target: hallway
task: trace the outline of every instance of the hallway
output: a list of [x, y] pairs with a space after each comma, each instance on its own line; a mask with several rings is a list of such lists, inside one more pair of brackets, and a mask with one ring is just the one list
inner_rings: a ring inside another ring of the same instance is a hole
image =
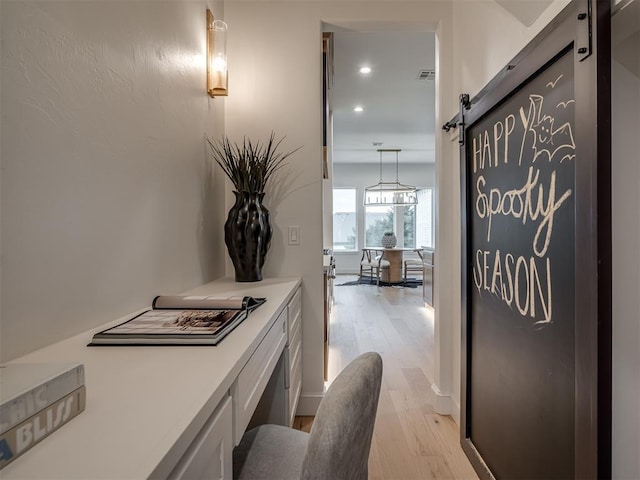
[[336, 278], [334, 291], [335, 301], [332, 312], [330, 330], [329, 380], [333, 379], [342, 368], [360, 353], [372, 350], [381, 353], [384, 363], [383, 381], [369, 463], [369, 478], [390, 480], [419, 479], [478, 479], [460, 446], [458, 425], [450, 417], [437, 415], [430, 404], [431, 379], [434, 368], [433, 345], [433, 309], [423, 306], [421, 288], [376, 287], [367, 285], [355, 286], [339, 286], [358, 277], [341, 275]]

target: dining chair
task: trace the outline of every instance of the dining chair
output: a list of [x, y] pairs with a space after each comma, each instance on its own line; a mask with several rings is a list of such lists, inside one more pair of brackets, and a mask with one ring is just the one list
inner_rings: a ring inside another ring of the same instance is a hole
[[413, 258], [409, 258], [404, 260], [403, 276], [403, 280], [406, 282], [408, 279], [408, 273], [412, 272], [419, 273], [422, 275], [423, 271], [424, 256], [423, 255], [423, 249], [417, 248], [413, 251], [418, 255], [419, 259]]
[[280, 425], [261, 425], [245, 433], [240, 443], [233, 452], [233, 478], [239, 480], [368, 480], [368, 461], [382, 379], [382, 358], [377, 352], [368, 352], [358, 356], [342, 370], [332, 383], [321, 401], [309, 434]]
[[384, 258], [384, 249], [364, 248], [361, 250], [363, 251], [360, 264], [359, 278], [357, 282], [361, 282], [363, 278], [367, 278], [371, 279], [376, 278], [376, 285], [379, 286], [381, 271], [384, 268], [389, 268], [390, 262]]

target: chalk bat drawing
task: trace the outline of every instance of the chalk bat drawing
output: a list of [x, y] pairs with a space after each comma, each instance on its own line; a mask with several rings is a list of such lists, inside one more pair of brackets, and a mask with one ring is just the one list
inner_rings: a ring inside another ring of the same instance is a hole
[[[525, 129], [521, 146], [519, 164], [521, 164], [525, 144], [528, 137], [532, 138], [532, 148], [534, 150], [533, 163], [540, 158], [550, 161], [558, 160], [562, 162], [566, 160], [572, 160], [575, 156], [575, 144], [571, 124], [566, 122], [556, 128], [554, 116], [543, 113], [544, 97], [538, 94], [530, 94], [529, 99], [529, 107], [526, 113], [524, 107], [520, 107], [520, 116]], [[561, 76], [554, 82], [550, 82], [546, 85], [555, 85]], [[565, 102], [565, 108], [573, 99]]]
[[545, 85], [548, 87], [553, 88], [551, 89], [555, 88], [555, 87], [557, 83], [563, 76], [563, 74], [561, 74], [556, 80], [552, 82], [549, 82]]
[[559, 102], [556, 106], [556, 108], [562, 107], [565, 108], [569, 105], [576, 102], [573, 100], [568, 100], [570, 101], [563, 102]]

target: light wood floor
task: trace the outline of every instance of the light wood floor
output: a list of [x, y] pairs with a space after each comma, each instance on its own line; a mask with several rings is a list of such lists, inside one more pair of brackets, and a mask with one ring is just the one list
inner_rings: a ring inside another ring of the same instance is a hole
[[[430, 402], [431, 377], [434, 370], [433, 345], [433, 310], [423, 305], [421, 288], [378, 287], [365, 285], [357, 286], [336, 286], [358, 278], [354, 276], [337, 276], [334, 290], [335, 302], [332, 313], [330, 327], [329, 382], [357, 355], [366, 351], [378, 351], [383, 359], [383, 379], [369, 462], [369, 480], [442, 479], [478, 479], [460, 446], [458, 427], [451, 417], [436, 414]], [[295, 427], [309, 432], [313, 417], [297, 417]]]

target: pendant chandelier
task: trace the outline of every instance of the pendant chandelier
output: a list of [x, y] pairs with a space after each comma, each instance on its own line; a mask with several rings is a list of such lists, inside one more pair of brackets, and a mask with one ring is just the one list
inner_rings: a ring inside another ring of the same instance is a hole
[[[417, 200], [416, 187], [399, 183], [398, 176], [398, 155], [401, 149], [378, 149], [380, 156], [380, 181], [375, 185], [365, 187], [364, 198], [364, 206], [383, 206], [406, 205], [414, 205], [418, 203]], [[383, 153], [395, 152], [396, 156], [396, 182], [384, 182], [382, 178], [382, 161]]]

